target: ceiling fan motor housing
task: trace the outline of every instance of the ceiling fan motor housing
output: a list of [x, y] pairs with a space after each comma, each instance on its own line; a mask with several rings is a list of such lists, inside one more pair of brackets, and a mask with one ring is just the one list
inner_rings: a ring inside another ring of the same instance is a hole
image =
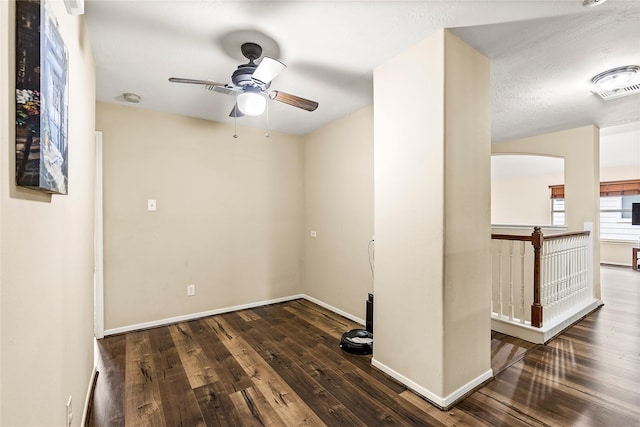
[[[232, 85], [209, 80], [201, 80], [170, 77], [169, 81], [173, 82], [203, 85], [208, 90], [236, 96], [236, 105], [229, 116], [234, 117], [239, 117], [244, 114], [249, 114], [239, 106], [240, 98], [247, 100], [251, 97], [255, 100], [260, 99], [264, 104], [266, 100], [265, 94], [270, 99], [309, 111], [314, 111], [318, 106], [317, 102], [279, 91], [266, 92], [274, 78], [287, 66], [278, 60], [268, 57], [264, 58], [259, 65], [254, 62], [262, 55], [262, 47], [255, 43], [244, 43], [241, 47], [242, 53], [250, 62], [239, 65], [232, 75]], [[263, 107], [259, 113], [248, 115], [257, 115], [264, 111]]]
[[248, 63], [239, 65], [232, 75], [232, 81], [235, 86], [244, 88], [251, 87], [257, 88], [261, 90], [266, 90], [270, 85], [270, 83], [266, 84], [262, 84], [262, 83], [252, 79], [252, 76], [258, 66], [254, 61], [261, 57], [262, 51], [261, 46], [255, 43], [248, 42], [243, 44], [241, 47], [242, 54], [250, 61]]
[[262, 47], [256, 43], [249, 42], [242, 44], [241, 49], [243, 55], [252, 62], [259, 58], [262, 54]]
[[251, 86], [256, 86], [256, 84], [251, 78], [258, 65], [252, 63], [239, 65], [232, 75], [232, 81], [234, 85], [238, 87]]

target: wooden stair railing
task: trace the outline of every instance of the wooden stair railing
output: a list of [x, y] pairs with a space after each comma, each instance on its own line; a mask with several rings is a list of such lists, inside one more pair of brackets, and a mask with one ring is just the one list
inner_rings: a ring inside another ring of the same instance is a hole
[[544, 239], [544, 237], [540, 227], [534, 227], [534, 231], [532, 234], [532, 244], [534, 248], [533, 300], [531, 308], [531, 325], [538, 328], [542, 326], [543, 312], [543, 307], [540, 300], [541, 276], [541, 251]]
[[[533, 301], [531, 307], [531, 326], [539, 328], [543, 326], [544, 310], [543, 301], [541, 300], [542, 276], [542, 266], [543, 246], [545, 241], [551, 241], [578, 236], [589, 236], [590, 231], [562, 233], [546, 236], [544, 236], [541, 227], [535, 226], [532, 234], [527, 236], [502, 234], [492, 234], [492, 240], [499, 240], [531, 242], [534, 251], [533, 274]], [[502, 291], [500, 288], [500, 298], [502, 298]], [[500, 308], [500, 313], [502, 316], [502, 308]]]

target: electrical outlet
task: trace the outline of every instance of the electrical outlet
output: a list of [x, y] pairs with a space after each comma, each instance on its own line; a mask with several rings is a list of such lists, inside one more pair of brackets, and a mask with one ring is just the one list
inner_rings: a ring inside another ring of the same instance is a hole
[[317, 237], [317, 232], [315, 230], [311, 230], [310, 233], [310, 237], [315, 238]]
[[187, 296], [194, 296], [195, 294], [195, 285], [193, 284], [187, 286]]
[[73, 418], [72, 401], [72, 396], [69, 396], [68, 401], [66, 405], [66, 423], [67, 427], [71, 427], [72, 425]]

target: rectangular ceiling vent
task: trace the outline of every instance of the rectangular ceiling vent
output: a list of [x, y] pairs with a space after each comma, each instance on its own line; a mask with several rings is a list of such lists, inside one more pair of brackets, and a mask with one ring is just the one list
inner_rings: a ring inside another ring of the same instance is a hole
[[73, 15], [80, 15], [84, 14], [84, 0], [64, 0], [64, 3], [68, 14]]
[[618, 89], [610, 91], [604, 90], [596, 90], [592, 92], [598, 94], [601, 98], [605, 100], [609, 100], [627, 96], [636, 94], [640, 93], [640, 83], [638, 83]]

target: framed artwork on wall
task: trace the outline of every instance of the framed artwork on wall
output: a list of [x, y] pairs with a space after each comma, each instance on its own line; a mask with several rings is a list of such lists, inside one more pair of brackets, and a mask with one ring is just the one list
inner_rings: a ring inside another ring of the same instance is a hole
[[17, 0], [16, 5], [16, 181], [17, 185], [56, 194], [68, 194], [68, 52], [59, 32], [55, 18], [46, 5], [45, 0]]

